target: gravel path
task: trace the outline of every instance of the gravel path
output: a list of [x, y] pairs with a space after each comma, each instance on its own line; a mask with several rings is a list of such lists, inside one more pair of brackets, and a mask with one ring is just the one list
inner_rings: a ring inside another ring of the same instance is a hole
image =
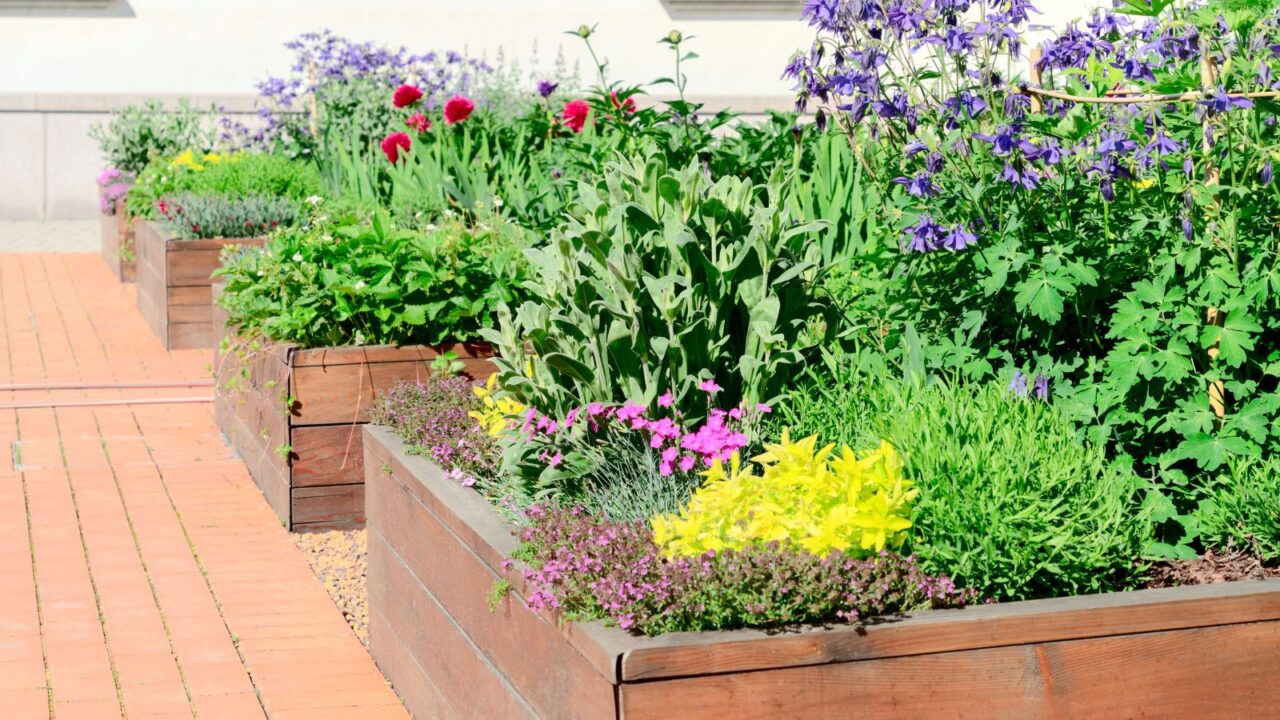
[[367, 537], [365, 529], [351, 531], [336, 531], [297, 533], [293, 534], [294, 541], [303, 552], [312, 569], [343, 614], [346, 620], [362, 643], [368, 646], [368, 617], [366, 575], [367, 569]]

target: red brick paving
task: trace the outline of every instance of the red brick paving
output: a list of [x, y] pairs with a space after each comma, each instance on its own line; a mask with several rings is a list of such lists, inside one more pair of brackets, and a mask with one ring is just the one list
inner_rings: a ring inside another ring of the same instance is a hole
[[0, 255], [0, 579], [0, 715], [7, 719], [199, 718], [206, 720], [261, 718], [406, 718], [406, 713], [257, 490], [242, 464], [224, 446], [213, 423], [211, 405], [201, 402], [14, 409], [13, 404], [55, 404], [61, 401], [208, 397], [210, 387], [13, 391], [1, 386], [24, 383], [203, 381], [209, 377], [209, 351], [165, 352], [134, 309], [133, 287], [117, 284], [98, 256], [72, 254]]

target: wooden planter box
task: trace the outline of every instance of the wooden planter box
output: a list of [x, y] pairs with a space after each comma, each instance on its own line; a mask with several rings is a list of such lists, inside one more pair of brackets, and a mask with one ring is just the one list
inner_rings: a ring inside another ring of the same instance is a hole
[[[101, 244], [101, 253], [111, 272], [122, 282], [135, 282], [135, 257], [133, 224], [127, 219], [124, 198], [118, 198], [114, 204], [114, 214], [100, 214]], [[105, 188], [99, 187], [99, 196], [101, 200]]]
[[[411, 711], [418, 718], [617, 718], [621, 720], [807, 718], [1257, 718], [1273, 716], [1280, 702], [1280, 581], [1246, 582], [1023, 602], [922, 613], [863, 626], [812, 627], [774, 633], [747, 630], [638, 637], [598, 623], [567, 623], [526, 608], [518, 571], [504, 574], [499, 566], [517, 545], [511, 529], [481, 496], [451, 480], [427, 458], [411, 455], [387, 428], [367, 426], [364, 431], [369, 543], [370, 652]], [[486, 601], [496, 580], [506, 576], [514, 587], [492, 612]]]
[[189, 240], [173, 239], [160, 224], [150, 221], [135, 222], [135, 248], [137, 260], [137, 306], [150, 326], [167, 349], [212, 348], [216, 339], [212, 318], [211, 273], [220, 266], [220, 252], [228, 245], [262, 245], [263, 238]]
[[229, 444], [248, 466], [250, 473], [279, 518], [292, 530], [301, 530], [363, 527], [365, 520], [363, 445], [359, 429], [369, 421], [369, 412], [377, 395], [399, 381], [421, 380], [430, 375], [432, 362], [444, 352], [454, 352], [464, 364], [464, 374], [483, 379], [495, 371], [488, 346], [465, 344], [437, 347], [415, 346], [371, 346], [300, 349], [286, 344], [250, 350], [232, 331], [227, 329], [216, 359], [215, 418]]

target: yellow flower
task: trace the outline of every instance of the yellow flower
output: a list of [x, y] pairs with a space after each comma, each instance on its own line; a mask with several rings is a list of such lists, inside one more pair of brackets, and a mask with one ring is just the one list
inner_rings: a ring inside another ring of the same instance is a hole
[[198, 171], [203, 169], [203, 165], [198, 162], [195, 158], [194, 151], [188, 149], [176, 156], [170, 163], [170, 168], [184, 167], [189, 169]]
[[501, 392], [497, 385], [497, 374], [492, 374], [488, 379], [484, 387], [476, 387], [472, 389], [481, 400], [484, 407], [480, 410], [468, 412], [469, 416], [477, 420], [482, 428], [491, 436], [498, 436], [507, 428], [510, 419], [517, 416], [525, 411], [525, 406], [509, 396], [495, 396]]
[[1154, 186], [1156, 184], [1156, 180], [1152, 178], [1145, 178], [1133, 182], [1134, 186], [1139, 189], [1147, 189]]
[[861, 555], [901, 544], [910, 526], [910, 507], [918, 492], [902, 474], [903, 462], [892, 446], [883, 441], [878, 448], [859, 455], [846, 446], [834, 457], [834, 445], [819, 446], [816, 435], [793, 442], [785, 429], [780, 443], [766, 445], [766, 451], [754, 459], [755, 464], [744, 468], [736, 454], [731, 457], [728, 470], [718, 459], [703, 475], [706, 480], [679, 514], [651, 518], [654, 542], [669, 556], [698, 554], [709, 550], [787, 541], [820, 556], [835, 550]]

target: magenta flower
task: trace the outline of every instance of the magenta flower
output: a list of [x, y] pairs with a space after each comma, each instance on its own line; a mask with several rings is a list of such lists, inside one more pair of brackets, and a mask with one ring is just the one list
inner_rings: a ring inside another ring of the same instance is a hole
[[669, 408], [673, 405], [674, 397], [670, 389], [668, 390], [662, 395], [658, 397], [657, 402], [660, 407]]
[[723, 388], [716, 383], [713, 378], [702, 381], [699, 385], [699, 389], [709, 394], [715, 393], [723, 389]]

